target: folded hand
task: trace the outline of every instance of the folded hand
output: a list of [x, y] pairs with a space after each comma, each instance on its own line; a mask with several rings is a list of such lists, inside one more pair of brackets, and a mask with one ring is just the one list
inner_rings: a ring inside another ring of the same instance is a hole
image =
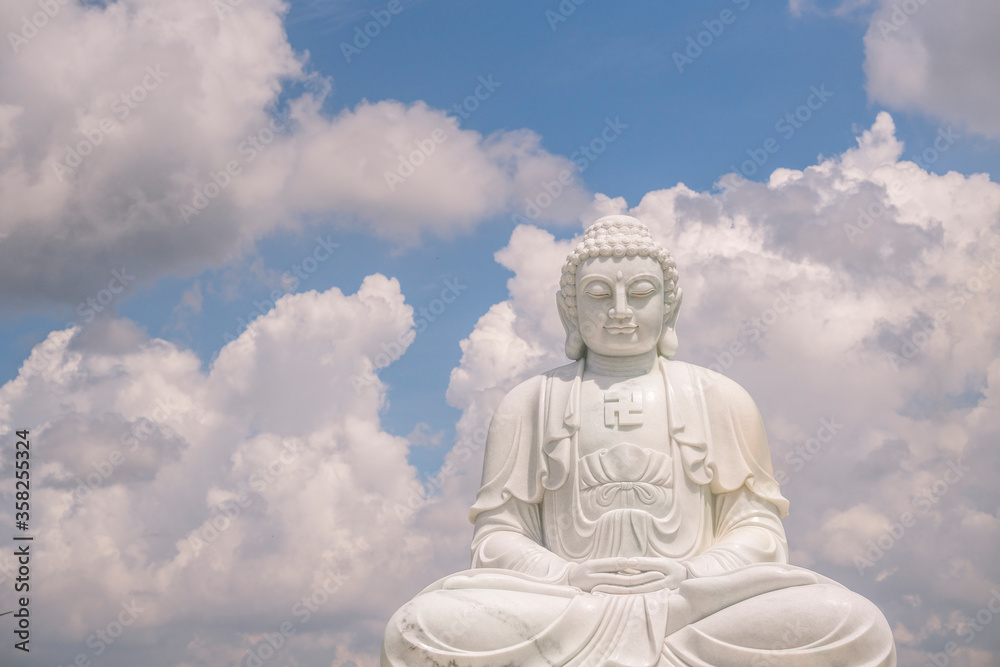
[[627, 558], [626, 557], [594, 559], [580, 563], [570, 563], [569, 584], [588, 592], [622, 594], [645, 593], [665, 589], [676, 589], [687, 576], [685, 567], [673, 559], [644, 557]]

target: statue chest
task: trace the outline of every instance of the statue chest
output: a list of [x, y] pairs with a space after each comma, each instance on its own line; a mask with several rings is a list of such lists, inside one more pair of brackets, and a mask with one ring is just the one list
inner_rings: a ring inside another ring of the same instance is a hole
[[550, 509], [548, 524], [560, 527], [560, 518], [575, 516], [572, 531], [553, 540], [564, 544], [567, 553], [574, 553], [585, 545], [569, 546], [577, 533], [590, 536], [589, 540], [596, 540], [592, 557], [619, 555], [637, 556], [663, 552], [662, 548], [650, 548], [651, 541], [686, 554], [698, 540], [700, 521], [689, 524], [680, 521], [685, 509], [699, 512], [700, 490], [683, 482], [679, 457], [674, 456], [668, 426], [668, 415], [664, 382], [658, 372], [646, 376], [615, 382], [605, 379], [582, 382], [580, 389], [580, 425], [575, 446], [576, 462], [573, 482], [560, 489]]
[[[703, 549], [711, 537], [711, 516], [706, 487], [687, 477], [681, 443], [671, 441], [666, 381], [658, 368], [644, 376], [625, 379], [584, 376], [579, 387], [577, 410], [579, 427], [568, 449], [572, 457], [564, 461], [570, 473], [566, 483], [547, 493], [542, 504], [542, 520], [546, 546], [572, 560], [618, 556], [664, 555], [673, 558], [686, 557]], [[552, 416], [557, 419], [567, 407], [557, 408]]]
[[627, 444], [669, 455], [670, 446], [664, 384], [658, 373], [640, 378], [635, 378], [613, 383], [606, 382], [584, 381], [581, 387], [581, 425], [578, 444], [580, 458], [605, 449], [611, 449], [618, 445]]

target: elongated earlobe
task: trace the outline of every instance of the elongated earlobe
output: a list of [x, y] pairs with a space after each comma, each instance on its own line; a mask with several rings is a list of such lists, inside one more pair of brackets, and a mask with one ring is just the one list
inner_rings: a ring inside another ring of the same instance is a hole
[[565, 346], [565, 352], [568, 358], [575, 360], [579, 360], [585, 355], [586, 347], [578, 331], [572, 331], [567, 336]]
[[672, 358], [677, 352], [679, 345], [676, 329], [676, 325], [682, 300], [683, 292], [678, 287], [676, 297], [671, 307], [665, 314], [664, 323], [664, 327], [657, 345], [658, 354], [666, 358]]
[[672, 358], [677, 352], [679, 343], [675, 328], [665, 328], [658, 342], [657, 348], [659, 355], [665, 358]]

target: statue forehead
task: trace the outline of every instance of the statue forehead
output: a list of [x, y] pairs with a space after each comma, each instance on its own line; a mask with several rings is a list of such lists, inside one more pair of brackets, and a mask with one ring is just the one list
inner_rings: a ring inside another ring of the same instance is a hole
[[640, 256], [612, 257], [601, 256], [587, 259], [580, 263], [577, 273], [577, 281], [581, 282], [588, 278], [601, 277], [613, 281], [618, 278], [618, 274], [621, 273], [621, 279], [626, 280], [638, 275], [649, 275], [662, 281], [662, 268], [659, 262], [653, 258]]

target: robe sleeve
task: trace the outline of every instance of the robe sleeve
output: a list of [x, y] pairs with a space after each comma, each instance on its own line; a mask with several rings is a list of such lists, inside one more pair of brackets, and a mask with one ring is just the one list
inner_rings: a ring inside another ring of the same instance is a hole
[[753, 563], [787, 563], [788, 557], [787, 541], [776, 507], [771, 503], [758, 497], [745, 486], [738, 490], [716, 496], [714, 502], [715, 543], [709, 549], [683, 563], [691, 577], [700, 577], [718, 575]]
[[763, 422], [755, 402], [739, 384], [716, 372], [689, 364], [671, 361], [666, 364], [671, 437], [679, 444], [686, 474], [696, 484], [709, 486], [713, 495], [720, 496], [745, 487], [758, 497], [774, 506], [780, 519], [788, 515], [788, 502], [782, 495], [774, 475]]
[[709, 456], [716, 473], [710, 487], [714, 495], [724, 494], [746, 487], [760, 498], [767, 501], [777, 509], [780, 518], [787, 516], [789, 502], [782, 496], [779, 485], [775, 479], [762, 418], [756, 405], [748, 392], [735, 382], [721, 375], [713, 373], [714, 377], [706, 379], [705, 391], [706, 401], [717, 407], [707, 412], [709, 416], [709, 429], [713, 442]]
[[512, 498], [501, 507], [481, 512], [477, 518], [472, 547], [472, 568], [499, 568], [518, 571], [532, 576], [543, 582], [557, 584], [566, 584], [568, 580], [569, 563], [542, 546], [541, 525], [538, 505], [531, 504]]
[[540, 503], [544, 492], [543, 477], [546, 472], [545, 463], [540, 451], [540, 415], [546, 380], [545, 376], [536, 376], [517, 386], [503, 398], [493, 416], [488, 432], [481, 485], [476, 500], [469, 513], [471, 523], [477, 523], [477, 517], [483, 512], [501, 507], [511, 498], [530, 504]]
[[787, 563], [788, 553], [787, 543], [781, 519], [788, 514], [788, 502], [782, 495], [774, 475], [762, 418], [755, 403], [746, 390], [730, 379], [707, 369], [688, 365], [674, 370], [674, 376], [687, 369], [689, 392], [681, 382], [678, 396], [671, 397], [677, 432], [672, 434], [681, 446], [688, 474], [699, 483], [707, 485], [713, 497], [713, 543], [706, 551], [684, 562], [690, 577], [718, 575], [753, 563]]
[[515, 387], [504, 397], [494, 414], [487, 437], [482, 483], [468, 518], [474, 523], [481, 512], [500, 507], [512, 498], [531, 504], [539, 504], [546, 490], [555, 490], [567, 481], [570, 462], [569, 438], [578, 426], [575, 407], [578, 403], [579, 377], [582, 372], [582, 363], [575, 362], [529, 379]]
[[552, 436], [545, 433], [546, 407], [550, 399], [551, 379], [554, 374], [568, 374], [573, 368], [563, 368], [532, 378], [514, 388], [504, 397], [493, 416], [487, 439], [481, 488], [469, 516], [475, 527], [472, 546], [472, 568], [500, 568], [522, 572], [547, 583], [566, 583], [570, 564], [543, 546], [544, 542], [541, 525], [540, 506], [551, 472], [563, 478], [559, 459], [553, 459], [543, 451], [543, 443]]

